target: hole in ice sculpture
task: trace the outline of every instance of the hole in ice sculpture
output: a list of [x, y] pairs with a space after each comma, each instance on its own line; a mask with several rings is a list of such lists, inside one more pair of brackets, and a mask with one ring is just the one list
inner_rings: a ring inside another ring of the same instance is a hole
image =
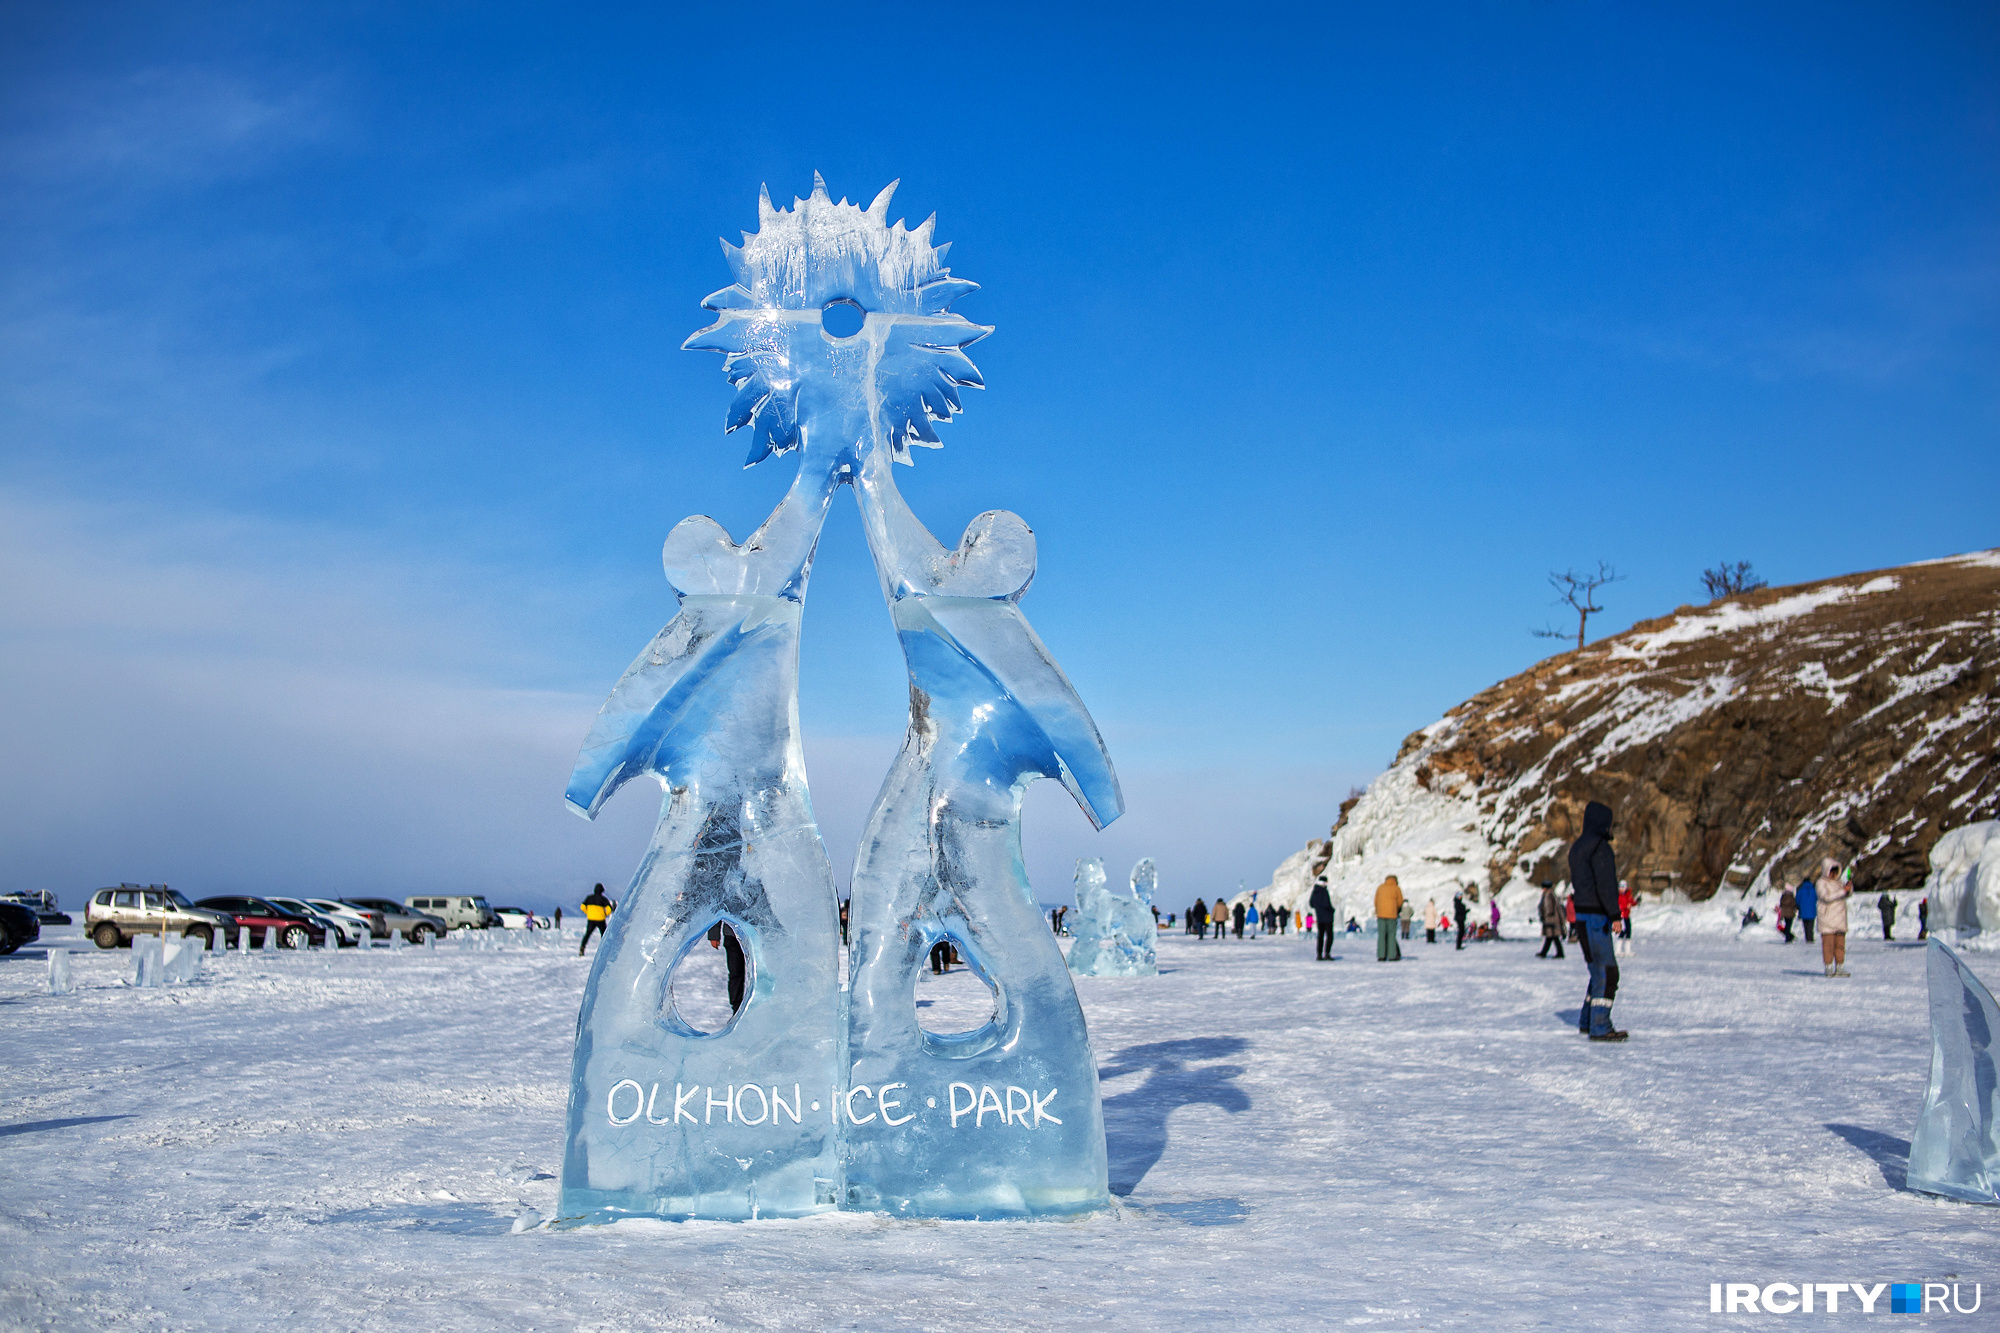
[[834, 338], [848, 338], [860, 333], [865, 321], [865, 312], [859, 304], [846, 297], [825, 304], [822, 311], [822, 326], [827, 335]]
[[673, 1019], [696, 1035], [714, 1035], [727, 1029], [754, 987], [753, 956], [730, 923], [718, 921], [684, 948], [668, 977], [667, 1006]]
[[978, 969], [968, 964], [966, 947], [949, 935], [934, 940], [919, 967], [914, 995], [918, 1023], [925, 1036], [963, 1042], [998, 1022], [999, 995]]

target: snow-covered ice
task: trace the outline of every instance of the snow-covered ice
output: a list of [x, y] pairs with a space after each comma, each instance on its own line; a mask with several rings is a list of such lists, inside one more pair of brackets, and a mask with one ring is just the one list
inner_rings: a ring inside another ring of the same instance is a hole
[[[1823, 980], [1814, 948], [1752, 947], [1728, 938], [1641, 939], [1618, 998], [1631, 1043], [1607, 1050], [1574, 1035], [1583, 964], [1536, 960], [1532, 942], [1406, 948], [1407, 963], [1378, 966], [1350, 939], [1336, 964], [1315, 964], [1302, 936], [1201, 943], [1163, 932], [1157, 980], [1077, 980], [1100, 1067], [1116, 1211], [1068, 1222], [901, 1222], [858, 1213], [740, 1224], [636, 1222], [570, 1231], [514, 1229], [518, 1219], [554, 1213], [571, 1042], [584, 975], [573, 932], [507, 938], [498, 950], [261, 952], [212, 958], [195, 983], [133, 990], [129, 952], [96, 952], [74, 928], [51, 927], [45, 942], [75, 948], [76, 995], [49, 997], [40, 944], [0, 960], [0, 1001], [10, 1009], [0, 1087], [0, 1148], [9, 1185], [0, 1210], [0, 1325], [23, 1328], [300, 1329], [1017, 1328], [1086, 1323], [1101, 1327], [1712, 1328], [1755, 1322], [1706, 1313], [1709, 1282], [2000, 1278], [2000, 1213], [1904, 1191], [1907, 1144], [1926, 1086], [1930, 1054], [1922, 948], [1855, 940], [1849, 981]], [[979, 1021], [991, 997], [963, 970], [917, 983], [917, 1002], [946, 1027]], [[1966, 962], [1993, 985], [2000, 960], [1978, 953]]]

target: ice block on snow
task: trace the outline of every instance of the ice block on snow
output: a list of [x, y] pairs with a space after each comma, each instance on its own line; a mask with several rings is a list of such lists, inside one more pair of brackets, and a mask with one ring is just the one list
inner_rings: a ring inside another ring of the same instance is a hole
[[1996, 1077], [1994, 1038], [2000, 1027], [2000, 1008], [1989, 991], [1954, 951], [1933, 936], [1927, 954], [1932, 1042], [1931, 1078], [1911, 1143], [1907, 1182], [1912, 1189], [1977, 1203], [2000, 1204], [2000, 1078]]

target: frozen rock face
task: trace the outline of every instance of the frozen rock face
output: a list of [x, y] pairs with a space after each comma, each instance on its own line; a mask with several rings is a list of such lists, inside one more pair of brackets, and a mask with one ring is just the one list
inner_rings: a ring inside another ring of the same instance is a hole
[[1854, 866], [1857, 894], [1912, 889], [1925, 877], [1928, 850], [1946, 828], [2000, 815], [2000, 768], [1986, 760], [2000, 745], [2000, 552], [1990, 551], [1786, 588], [1767, 589], [1680, 611], [1543, 662], [1471, 699], [1406, 739], [1392, 766], [1342, 810], [1332, 832], [1280, 865], [1262, 902], [1300, 908], [1323, 872], [1343, 916], [1366, 917], [1374, 888], [1393, 872], [1418, 908], [1463, 886], [1500, 896], [1504, 919], [1527, 925], [1542, 881], [1567, 881], [1565, 853], [1592, 798], [1614, 807], [1619, 868], [1638, 890], [1701, 901], [1723, 889], [1755, 893], [1780, 875], [1793, 884], [1828, 855]]
[[2000, 1204], [2000, 1077], [1996, 1076], [1994, 1037], [2000, 1030], [2000, 1008], [1989, 991], [1948, 946], [1932, 937], [1927, 956], [1932, 1034], [1931, 1078], [1910, 1146], [1908, 1184], [1913, 1189], [1982, 1204]]
[[1930, 856], [1931, 873], [1924, 886], [1931, 902], [1931, 929], [1948, 929], [1970, 933], [2000, 930], [2000, 821], [1986, 820], [1947, 832], [1933, 847]]
[[1140, 861], [1134, 868], [1130, 893], [1112, 890], [1100, 860], [1091, 858], [1078, 861], [1074, 889], [1078, 906], [1067, 965], [1072, 975], [1104, 977], [1157, 976], [1156, 925], [1149, 905], [1156, 882], [1156, 871], [1150, 858]]

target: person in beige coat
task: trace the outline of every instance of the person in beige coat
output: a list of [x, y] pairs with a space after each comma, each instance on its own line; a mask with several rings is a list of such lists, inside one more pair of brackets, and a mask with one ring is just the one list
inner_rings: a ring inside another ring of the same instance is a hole
[[1846, 869], [1831, 858], [1824, 860], [1818, 888], [1819, 910], [1818, 921], [1825, 975], [1832, 977], [1847, 977], [1851, 975], [1844, 967], [1845, 939], [1848, 927], [1848, 903], [1852, 890], [1845, 878]]
[[1398, 920], [1404, 904], [1404, 897], [1396, 876], [1390, 875], [1375, 892], [1375, 909], [1378, 931], [1378, 961], [1401, 961], [1401, 955], [1397, 935]]

